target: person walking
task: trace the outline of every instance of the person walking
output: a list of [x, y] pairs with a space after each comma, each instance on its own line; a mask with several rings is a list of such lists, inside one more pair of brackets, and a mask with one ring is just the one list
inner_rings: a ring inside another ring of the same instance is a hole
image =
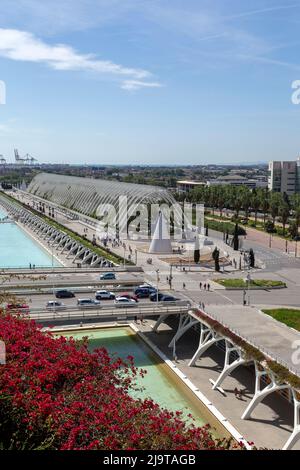
[[199, 285], [200, 290], [202, 290], [202, 282], [200, 282]]
[[204, 289], [206, 292], [206, 282], [204, 285]]
[[210, 284], [208, 282], [207, 286], [207, 290], [210, 291]]
[[184, 282], [183, 284], [183, 289], [187, 288], [186, 287], [186, 284]]

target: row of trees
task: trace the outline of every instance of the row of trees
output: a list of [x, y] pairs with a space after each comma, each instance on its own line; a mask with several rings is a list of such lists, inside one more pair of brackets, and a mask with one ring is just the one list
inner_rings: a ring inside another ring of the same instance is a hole
[[[250, 213], [254, 213], [254, 223], [257, 224], [258, 214], [262, 212], [264, 228], [268, 219], [274, 224], [279, 216], [283, 227], [284, 234], [286, 230], [286, 226], [290, 221], [290, 231], [292, 236], [297, 237], [300, 223], [300, 194], [295, 194], [289, 198], [285, 193], [280, 193], [272, 192], [266, 189], [258, 188], [252, 190], [245, 186], [219, 185], [221, 186], [200, 186], [196, 188], [188, 194], [177, 194], [177, 200], [195, 203], [204, 203], [206, 207], [211, 207], [213, 215], [216, 210], [220, 211], [221, 217], [225, 209], [229, 209], [234, 211], [236, 218], [238, 218], [243, 210], [246, 221], [248, 220]], [[291, 221], [288, 220], [292, 217]]]

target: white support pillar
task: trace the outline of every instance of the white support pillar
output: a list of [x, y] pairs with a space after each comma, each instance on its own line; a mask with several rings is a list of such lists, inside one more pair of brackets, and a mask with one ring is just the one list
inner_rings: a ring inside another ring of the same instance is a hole
[[165, 320], [169, 315], [170, 314], [164, 314], [160, 315], [155, 324], [152, 331], [157, 332], [158, 328], [160, 325], [160, 324], [164, 322]]
[[[255, 361], [256, 382], [255, 383], [255, 393], [251, 401], [242, 416], [243, 421], [249, 418], [254, 410], [261, 401], [273, 392], [289, 388], [291, 387], [287, 384], [280, 384], [282, 385], [277, 384], [274, 375], [270, 372], [266, 370], [259, 364]], [[269, 376], [271, 382], [266, 386], [262, 389], [261, 386], [261, 378], [264, 376]]]
[[[213, 388], [214, 390], [221, 386], [221, 385], [227, 376], [231, 374], [236, 368], [248, 362], [243, 356], [242, 351], [241, 349], [233, 345], [229, 340], [225, 340], [226, 348], [225, 358], [224, 365], [223, 369], [218, 378], [213, 384]], [[232, 352], [236, 352], [238, 354], [238, 358], [232, 362], [229, 361], [231, 361], [231, 357], [230, 357]]]
[[168, 346], [170, 348], [174, 348], [178, 340], [193, 326], [199, 323], [199, 321], [195, 319], [191, 316], [188, 314], [186, 315], [180, 315], [180, 319], [178, 328], [176, 333], [172, 339]]
[[299, 414], [300, 408], [300, 401], [299, 401], [295, 391], [292, 388], [292, 393], [294, 404], [294, 427], [293, 432], [283, 448], [283, 450], [291, 450], [296, 442], [300, 439], [300, 418]]
[[201, 324], [201, 331], [199, 345], [193, 357], [189, 363], [189, 366], [194, 366], [198, 358], [200, 358], [208, 348], [217, 342], [223, 339], [225, 339], [221, 336], [211, 328], [202, 323]]

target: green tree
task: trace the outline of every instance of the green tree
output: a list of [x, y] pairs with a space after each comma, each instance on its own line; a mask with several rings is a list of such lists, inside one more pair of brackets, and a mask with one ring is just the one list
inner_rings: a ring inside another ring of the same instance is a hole
[[216, 246], [212, 254], [212, 256], [214, 260], [215, 264], [215, 271], [217, 272], [221, 271], [220, 270], [219, 258], [220, 252]]
[[278, 213], [281, 218], [282, 223], [283, 227], [283, 235], [285, 235], [285, 230], [288, 219], [290, 215], [290, 208], [286, 200], [282, 200], [281, 204], [280, 204], [278, 209]]
[[251, 206], [254, 212], [255, 216], [255, 226], [257, 223], [257, 215], [261, 205], [261, 199], [259, 194], [256, 189], [254, 189], [251, 196]]
[[279, 193], [273, 192], [272, 194], [271, 192], [270, 203], [269, 201], [270, 212], [273, 222], [274, 225], [275, 223], [277, 215], [278, 217], [279, 212], [279, 208], [283, 201], [282, 195]]

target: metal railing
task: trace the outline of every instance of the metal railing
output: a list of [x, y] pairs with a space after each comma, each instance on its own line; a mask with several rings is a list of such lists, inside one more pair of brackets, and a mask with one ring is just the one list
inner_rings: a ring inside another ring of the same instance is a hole
[[124, 307], [124, 305], [97, 306], [87, 307], [80, 306], [76, 307], [67, 307], [63, 309], [30, 309], [29, 316], [33, 319], [39, 321], [61, 320], [65, 321], [82, 318], [83, 319], [104, 318], [108, 317], [127, 318], [151, 316], [170, 315], [186, 314], [190, 306], [189, 302], [183, 301], [171, 302], [167, 305], [164, 303], [157, 303], [154, 305], [147, 304], [139, 305], [138, 304], [130, 307]]

